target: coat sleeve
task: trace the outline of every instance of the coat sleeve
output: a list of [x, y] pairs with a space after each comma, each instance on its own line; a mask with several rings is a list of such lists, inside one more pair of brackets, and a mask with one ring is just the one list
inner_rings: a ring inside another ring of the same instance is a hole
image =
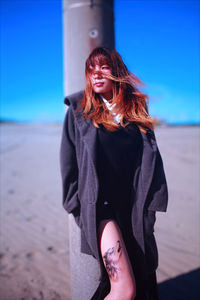
[[65, 117], [62, 134], [60, 150], [60, 164], [62, 183], [63, 206], [68, 213], [72, 213], [78, 226], [81, 227], [80, 216], [80, 202], [78, 196], [78, 168], [76, 155], [75, 140], [75, 132], [74, 115], [71, 107], [69, 107]]

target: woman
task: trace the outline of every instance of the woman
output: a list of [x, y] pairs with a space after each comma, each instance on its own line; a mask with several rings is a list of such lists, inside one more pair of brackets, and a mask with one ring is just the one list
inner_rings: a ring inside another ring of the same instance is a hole
[[64, 123], [61, 147], [61, 170], [63, 185], [63, 205], [68, 212], [73, 214], [77, 223], [81, 230], [81, 251], [94, 256], [99, 262], [101, 270], [101, 284], [91, 299], [122, 300], [138, 300], [157, 299], [157, 288], [155, 271], [158, 264], [158, 257], [156, 244], [153, 232], [156, 211], [166, 211], [167, 205], [167, 186], [161, 157], [158, 149], [153, 131], [153, 120], [149, 115], [147, 108], [147, 96], [138, 90], [138, 86], [142, 82], [134, 75], [129, 73], [119, 54], [115, 50], [99, 47], [92, 51], [86, 62], [85, 74], [86, 78], [86, 85], [84, 93], [80, 92], [65, 99], [69, 106]]

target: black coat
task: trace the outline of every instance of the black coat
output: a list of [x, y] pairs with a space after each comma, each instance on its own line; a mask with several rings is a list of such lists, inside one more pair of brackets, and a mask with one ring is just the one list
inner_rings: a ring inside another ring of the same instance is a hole
[[[81, 112], [74, 112], [77, 108], [78, 102], [82, 97], [84, 93], [80, 92], [70, 96], [65, 99], [65, 103], [69, 105], [64, 122], [60, 153], [60, 159], [63, 189], [63, 204], [68, 213], [72, 213], [78, 225], [81, 229], [81, 252], [92, 255], [100, 262], [100, 254], [97, 236], [96, 219], [96, 206], [99, 185], [96, 168], [96, 158], [97, 148], [96, 138], [97, 130], [90, 119], [83, 119]], [[156, 211], [166, 211], [168, 198], [167, 187], [165, 175], [162, 161], [153, 131], [147, 130], [146, 134], [141, 132], [143, 140], [143, 148], [142, 161], [137, 167], [137, 190], [132, 196], [132, 225], [133, 237], [135, 241], [135, 253], [133, 254], [135, 263], [135, 272], [145, 278], [146, 274], [153, 272], [157, 268], [158, 262], [158, 257], [156, 244], [153, 232], [154, 232], [155, 214]]]

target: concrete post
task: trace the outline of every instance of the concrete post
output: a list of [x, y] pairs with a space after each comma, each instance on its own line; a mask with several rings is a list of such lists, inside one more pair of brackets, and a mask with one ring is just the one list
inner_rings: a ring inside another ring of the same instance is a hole
[[110, 48], [114, 48], [114, 33], [113, 0], [63, 0], [63, 16], [64, 38], [64, 78], [65, 94], [68, 95], [75, 93], [84, 88], [85, 84], [84, 72], [85, 66], [85, 61], [92, 49], [98, 46], [106, 46]]
[[[84, 89], [85, 83], [85, 79], [84, 72], [86, 59], [91, 51], [98, 46], [106, 46], [110, 48], [114, 48], [114, 25], [113, 0], [63, 0], [63, 23], [64, 45], [64, 82], [65, 96], [69, 95]], [[100, 273], [98, 265], [95, 259], [91, 256], [80, 253], [80, 231], [72, 216], [70, 215], [68, 224], [69, 247], [70, 251], [69, 255], [70, 265], [71, 299], [74, 300], [89, 300], [95, 291], [99, 283], [98, 278], [99, 280]]]

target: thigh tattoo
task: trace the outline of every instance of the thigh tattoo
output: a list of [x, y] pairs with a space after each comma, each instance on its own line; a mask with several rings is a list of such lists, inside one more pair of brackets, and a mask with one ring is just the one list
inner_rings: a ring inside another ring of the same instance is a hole
[[120, 269], [117, 265], [117, 264], [119, 261], [120, 257], [122, 253], [122, 249], [120, 241], [118, 240], [115, 246], [111, 248], [108, 249], [105, 253], [103, 257], [103, 258], [107, 272], [108, 272], [109, 277], [115, 280], [116, 280], [118, 276], [118, 272]]

